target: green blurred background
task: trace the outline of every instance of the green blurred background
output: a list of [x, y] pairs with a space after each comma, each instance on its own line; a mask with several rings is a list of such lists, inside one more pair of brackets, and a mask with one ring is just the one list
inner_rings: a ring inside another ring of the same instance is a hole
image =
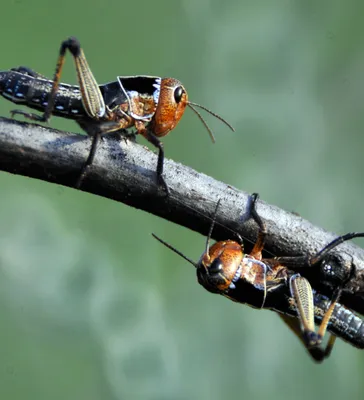
[[[152, 239], [150, 232], [155, 232], [197, 260], [203, 249], [204, 237], [132, 208], [68, 188], [2, 173], [0, 212], [0, 399], [78, 399], [221, 399], [225, 398], [268, 399], [360, 399], [364, 390], [364, 353], [338, 341], [331, 358], [321, 366], [313, 364], [300, 344], [273, 313], [250, 309], [206, 292], [196, 282], [194, 269]], [[248, 192], [258, 191], [263, 199], [288, 210], [296, 211], [312, 222], [337, 233], [364, 229], [363, 203], [364, 93], [364, 4], [358, 0], [294, 1], [212, 0], [98, 1], [10, 0], [1, 4], [1, 69], [24, 65], [52, 77], [60, 42], [72, 34], [79, 38], [98, 82], [113, 81], [117, 75], [145, 74], [176, 77], [184, 83], [191, 100], [202, 104], [221, 114], [236, 127], [235, 135], [211, 116], [205, 116], [215, 132], [217, 143], [212, 146], [205, 128], [188, 109], [179, 126], [164, 141], [167, 156]], [[50, 126], [75, 132], [81, 132], [74, 122], [53, 118]], [[69, 56], [62, 81], [76, 83], [73, 64]], [[14, 105], [0, 98], [0, 115], [7, 116]]]

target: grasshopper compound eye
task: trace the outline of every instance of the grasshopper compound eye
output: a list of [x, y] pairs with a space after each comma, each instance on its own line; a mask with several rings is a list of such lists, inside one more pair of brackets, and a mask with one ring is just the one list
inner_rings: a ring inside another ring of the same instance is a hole
[[222, 261], [218, 258], [213, 261], [208, 269], [209, 274], [212, 275], [216, 274], [221, 273], [223, 269], [223, 265]]
[[200, 262], [197, 268], [197, 275], [199, 283], [207, 290], [214, 293], [222, 293], [235, 288], [234, 283], [240, 278], [241, 272], [241, 264], [243, 257], [241, 245], [235, 241], [227, 240], [228, 241], [217, 242], [208, 250], [202, 255]]
[[175, 90], [174, 93], [174, 97], [175, 101], [177, 104], [181, 102], [184, 91], [184, 88], [182, 86], [178, 86]]

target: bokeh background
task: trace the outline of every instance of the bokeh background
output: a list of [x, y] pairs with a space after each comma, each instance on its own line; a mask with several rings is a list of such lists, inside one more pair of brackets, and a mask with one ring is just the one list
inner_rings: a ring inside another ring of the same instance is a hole
[[[204, 237], [142, 212], [86, 193], [6, 173], [0, 173], [0, 399], [88, 399], [256, 399], [322, 399], [363, 398], [364, 353], [339, 340], [331, 358], [322, 365], [314, 365], [298, 341], [272, 312], [252, 310], [205, 291], [197, 284], [193, 268], [153, 240], [150, 233], [155, 232], [197, 260], [204, 246]], [[164, 141], [167, 156], [243, 190], [260, 192], [262, 199], [294, 212], [329, 230], [339, 233], [364, 230], [363, 200], [364, 96], [364, 4], [358, 0], [299, 1], [209, 0], [99, 1], [9, 0], [1, 4], [1, 70], [23, 64], [52, 77], [60, 42], [72, 34], [79, 38], [98, 82], [113, 81], [117, 75], [145, 74], [176, 77], [184, 83], [192, 101], [198, 102], [221, 114], [237, 128], [233, 134], [218, 121], [206, 116], [216, 135], [217, 145], [212, 145], [201, 123], [188, 109], [179, 126]], [[56, 118], [51, 120], [52, 127], [81, 133], [76, 123]], [[76, 83], [72, 60], [68, 56], [63, 81]], [[0, 115], [7, 116], [14, 105], [0, 98]]]

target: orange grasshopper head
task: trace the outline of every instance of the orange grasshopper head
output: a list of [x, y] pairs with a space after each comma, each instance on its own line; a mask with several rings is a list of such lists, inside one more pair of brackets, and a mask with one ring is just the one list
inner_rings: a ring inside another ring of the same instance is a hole
[[209, 292], [220, 294], [225, 294], [231, 289], [235, 289], [235, 284], [242, 276], [242, 263], [244, 256], [242, 240], [239, 234], [235, 234], [239, 237], [239, 242], [230, 240], [216, 242], [213, 246], [210, 247], [210, 241], [216, 218], [217, 212], [220, 203], [220, 199], [216, 205], [215, 212], [206, 241], [205, 249], [199, 261], [196, 263], [187, 257], [181, 252], [158, 237], [154, 233], [153, 236], [160, 242], [190, 263], [196, 268], [198, 282]]
[[163, 137], [176, 127], [181, 118], [184, 113], [186, 106], [189, 106], [198, 116], [208, 131], [213, 142], [215, 142], [213, 134], [211, 130], [201, 115], [196, 109], [195, 106], [203, 109], [223, 122], [234, 132], [234, 128], [226, 121], [221, 117], [208, 109], [198, 104], [189, 101], [187, 92], [181, 82], [173, 78], [163, 78], [161, 82], [159, 99], [155, 113], [155, 114], [151, 123], [153, 133], [158, 137]]
[[197, 263], [186, 256], [181, 252], [154, 234], [152, 234], [157, 240], [186, 260], [196, 268], [198, 282], [209, 292], [220, 294], [225, 294], [231, 289], [235, 289], [235, 283], [242, 278], [243, 266], [243, 259], [244, 255], [242, 245], [236, 241], [230, 240], [216, 242], [213, 246], [209, 247], [209, 236], [206, 245], [206, 249]]
[[242, 246], [235, 241], [229, 240], [217, 242], [210, 248], [206, 249], [197, 265], [197, 275], [199, 283], [207, 290], [214, 293], [222, 293], [235, 287], [234, 284], [237, 280], [241, 278], [241, 264], [244, 256]]
[[186, 90], [179, 81], [173, 78], [162, 78], [159, 99], [156, 111], [153, 120], [153, 125], [152, 129], [154, 134], [158, 137], [163, 137], [176, 127], [182, 116], [188, 103], [188, 96]]

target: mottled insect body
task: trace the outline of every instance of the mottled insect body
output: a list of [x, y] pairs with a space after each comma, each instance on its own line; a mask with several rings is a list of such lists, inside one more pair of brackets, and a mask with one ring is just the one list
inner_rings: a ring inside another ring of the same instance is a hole
[[[214, 137], [209, 127], [195, 107], [203, 109], [222, 121], [233, 130], [232, 126], [219, 116], [201, 105], [190, 102], [185, 88], [178, 79], [152, 76], [118, 76], [116, 80], [102, 85], [98, 85], [89, 67], [84, 54], [77, 39], [72, 37], [62, 42], [53, 81], [48, 79], [42, 75], [26, 67], [20, 67], [0, 72], [0, 94], [8, 100], [43, 112], [42, 116], [14, 109], [12, 115], [19, 114], [36, 121], [46, 122], [53, 115], [75, 120], [89, 135], [93, 136], [93, 141], [88, 159], [76, 187], [80, 186], [81, 182], [93, 160], [100, 135], [117, 131], [123, 132], [131, 128], [159, 149], [156, 172], [158, 181], [168, 195], [169, 191], [163, 177], [164, 152], [163, 146], [159, 138], [164, 136], [174, 129], [180, 120], [187, 106], [196, 113], [207, 129], [214, 142]], [[79, 86], [69, 85], [60, 83], [60, 78], [67, 49], [71, 52], [75, 63]]]
[[[314, 360], [320, 362], [329, 356], [337, 336], [358, 348], [364, 349], [364, 321], [352, 311], [338, 302], [346, 281], [338, 282], [330, 298], [312, 289], [309, 281], [296, 271], [303, 267], [319, 267], [326, 259], [332, 249], [344, 241], [357, 237], [363, 237], [364, 233], [352, 233], [339, 237], [330, 243], [312, 257], [291, 257], [263, 258], [262, 254], [267, 233], [265, 225], [256, 211], [255, 206], [258, 197], [256, 193], [252, 197], [252, 205], [249, 213], [259, 227], [258, 237], [250, 253], [245, 253], [242, 238], [237, 233], [238, 240], [230, 240], [220, 241], [210, 246], [209, 242], [215, 220], [217, 208], [206, 244], [206, 248], [197, 264], [170, 245], [153, 234], [155, 238], [196, 267], [198, 282], [209, 292], [219, 294], [235, 302], [246, 304], [254, 308], [274, 310], [298, 337], [307, 349]], [[331, 334], [325, 349], [321, 348], [322, 341], [327, 329]], [[315, 323], [319, 325], [319, 330], [315, 332]], [[289, 269], [285, 263], [285, 259], [289, 265]]]
[[[364, 323], [363, 319], [341, 304], [336, 303], [327, 327], [328, 331], [344, 340], [354, 346], [360, 349], [364, 349]], [[321, 322], [331, 303], [330, 299], [326, 296], [314, 292], [315, 319], [317, 323]]]
[[[135, 128], [135, 121], [143, 121], [145, 128], [151, 122], [157, 111], [160, 98], [161, 88], [173, 85], [177, 87], [182, 85], [178, 80], [171, 78], [163, 78], [152, 76], [119, 76], [116, 81], [104, 84], [99, 86], [104, 105], [92, 119], [83, 104], [82, 94], [79, 86], [59, 83], [54, 99], [52, 115], [72, 119], [79, 123], [92, 136], [97, 130], [106, 131]], [[46, 111], [52, 91], [53, 81], [25, 67], [20, 67], [0, 72], [0, 95], [15, 103], [22, 104], [39, 111]], [[160, 137], [166, 135], [171, 127], [159, 120], [155, 123], [158, 127], [163, 124], [164, 128], [155, 129]], [[116, 122], [113, 126], [106, 122]], [[176, 122], [172, 128], [178, 123]]]
[[[295, 279], [304, 279], [294, 271], [290, 270], [281, 263], [274, 259], [253, 259], [250, 254], [245, 254], [241, 243], [231, 240], [217, 242], [204, 253], [196, 269], [198, 281], [205, 289], [213, 293], [220, 294], [229, 299], [259, 309], [268, 309], [292, 317], [299, 318], [295, 298], [290, 286], [290, 280]], [[355, 346], [364, 349], [364, 321], [350, 310], [336, 302], [327, 326], [328, 331]], [[331, 304], [331, 300], [325, 296], [312, 290], [313, 306], [313, 314], [317, 325], [321, 323]]]
[[[0, 94], [7, 99], [18, 104], [23, 104], [39, 111], [45, 111], [48, 105], [49, 97], [51, 93], [53, 81], [47, 79], [24, 67], [20, 67], [7, 71], [0, 71]], [[54, 108], [52, 114], [56, 116], [73, 119], [83, 118], [88, 117], [82, 105], [82, 99], [80, 89], [78, 86], [60, 83], [55, 98]]]

